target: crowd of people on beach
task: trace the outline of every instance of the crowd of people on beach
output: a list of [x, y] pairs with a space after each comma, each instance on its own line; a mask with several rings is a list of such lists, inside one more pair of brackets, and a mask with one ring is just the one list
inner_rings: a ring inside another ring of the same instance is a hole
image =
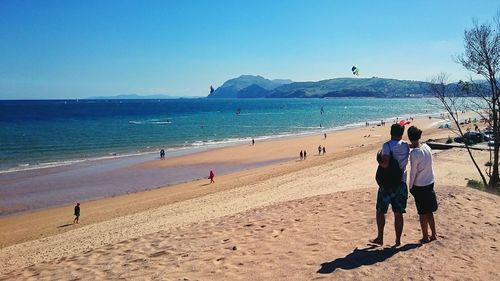
[[[302, 160], [306, 160], [307, 156], [307, 151], [304, 149], [299, 152], [299, 159]], [[318, 155], [325, 155], [326, 153], [326, 147], [321, 145], [319, 145], [318, 148]], [[326, 139], [326, 135], [325, 133], [325, 137]]]

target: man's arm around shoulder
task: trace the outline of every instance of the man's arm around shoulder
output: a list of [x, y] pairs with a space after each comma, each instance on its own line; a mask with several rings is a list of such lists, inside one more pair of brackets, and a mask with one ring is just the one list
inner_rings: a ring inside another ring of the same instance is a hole
[[380, 167], [385, 168], [387, 168], [389, 165], [390, 160], [390, 156], [388, 155], [381, 155], [381, 159], [382, 160], [378, 161]]

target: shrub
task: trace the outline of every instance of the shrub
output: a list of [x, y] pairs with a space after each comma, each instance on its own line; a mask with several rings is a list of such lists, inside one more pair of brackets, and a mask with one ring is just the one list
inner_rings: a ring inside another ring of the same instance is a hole
[[483, 187], [483, 182], [478, 180], [472, 179], [468, 179], [467, 184], [468, 187], [477, 188], [483, 188], [484, 186]]

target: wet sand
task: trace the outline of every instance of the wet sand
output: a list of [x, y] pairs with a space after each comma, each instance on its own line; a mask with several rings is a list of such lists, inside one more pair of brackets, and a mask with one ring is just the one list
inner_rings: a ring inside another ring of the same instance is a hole
[[[209, 165], [199, 164], [182, 164], [165, 167], [158, 165], [153, 165], [149, 167], [137, 168], [137, 163], [144, 163], [160, 161], [156, 160], [152, 161], [153, 156], [128, 158], [99, 161], [90, 161], [73, 165], [0, 174], [0, 216], [11, 215], [17, 213], [59, 206], [92, 200], [111, 197], [148, 190], [160, 187], [165, 187], [207, 177], [209, 169], [216, 170], [219, 175], [273, 164], [290, 160], [290, 158], [274, 159], [242, 163], [232, 163], [216, 162]], [[165, 162], [176, 163], [173, 159]]]

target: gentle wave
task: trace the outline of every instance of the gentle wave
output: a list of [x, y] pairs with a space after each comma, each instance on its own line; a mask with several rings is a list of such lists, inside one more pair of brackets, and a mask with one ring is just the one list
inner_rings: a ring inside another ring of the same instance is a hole
[[129, 124], [139, 125], [146, 124], [158, 125], [159, 124], [171, 124], [172, 122], [168, 120], [166, 121], [157, 121], [153, 120], [139, 121], [138, 121], [133, 120], [129, 121]]

